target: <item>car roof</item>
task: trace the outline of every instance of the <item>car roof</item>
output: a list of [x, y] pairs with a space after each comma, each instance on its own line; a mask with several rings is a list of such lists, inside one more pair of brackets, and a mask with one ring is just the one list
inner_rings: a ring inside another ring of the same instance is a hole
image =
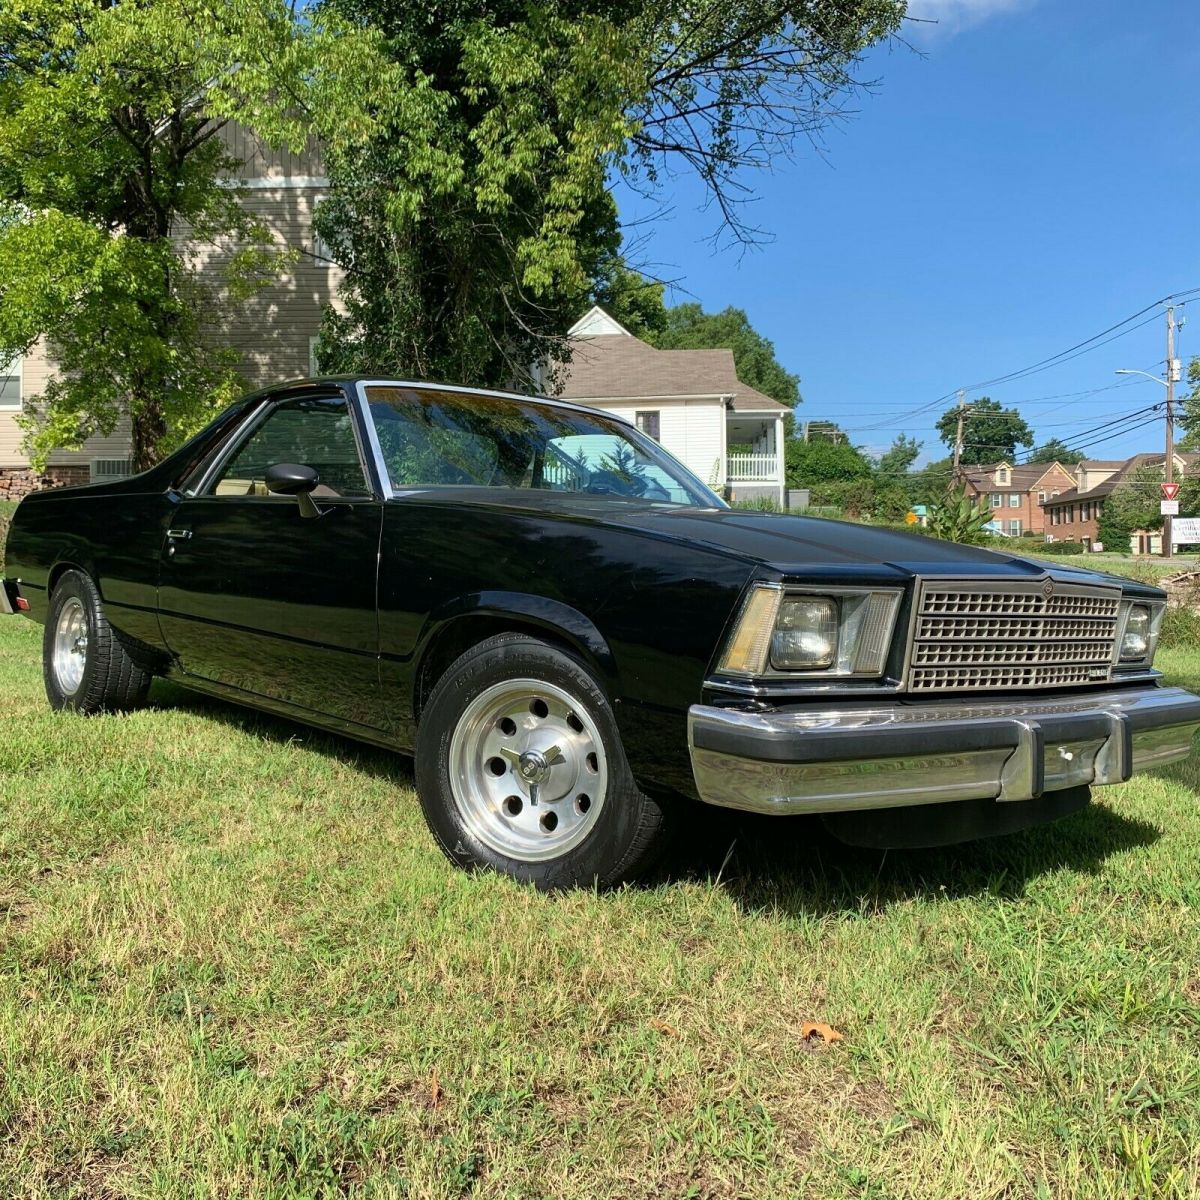
[[361, 387], [392, 387], [430, 389], [469, 395], [477, 395], [537, 404], [592, 415], [600, 414], [630, 426], [634, 423], [623, 415], [590, 405], [550, 397], [490, 388], [451, 384], [430, 380], [416, 380], [366, 375], [324, 375], [291, 379], [262, 389], [245, 399], [263, 399], [312, 387], [344, 386]]

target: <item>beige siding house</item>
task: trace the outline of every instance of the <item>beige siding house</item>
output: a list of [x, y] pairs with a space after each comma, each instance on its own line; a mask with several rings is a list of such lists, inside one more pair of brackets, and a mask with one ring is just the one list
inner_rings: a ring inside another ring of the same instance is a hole
[[[265, 220], [278, 245], [296, 251], [296, 260], [278, 280], [238, 307], [237, 322], [211, 330], [212, 343], [238, 349], [248, 390], [273, 382], [313, 374], [312, 353], [324, 306], [334, 300], [340, 273], [325, 257], [313, 234], [313, 213], [327, 186], [317, 148], [298, 154], [266, 148], [245, 128], [229, 124], [221, 132], [230, 154], [243, 164], [236, 181], [246, 190], [247, 209]], [[80, 452], [55, 452], [43, 479], [35, 476], [21, 447], [23, 434], [15, 419], [30, 400], [41, 393], [54, 368], [40, 342], [20, 361], [0, 367], [0, 498], [16, 497], [39, 486], [119, 476], [129, 472], [130, 442], [127, 429], [118, 428], [111, 437], [90, 439]], [[216, 271], [229, 248], [220, 244], [184, 242], [200, 270]]]
[[628, 419], [654, 438], [702, 480], [719, 492], [728, 487], [734, 500], [766, 496], [786, 505], [784, 474], [784, 419], [791, 409], [742, 383], [737, 377], [731, 350], [658, 350], [634, 336], [602, 309], [595, 306], [571, 328], [572, 362], [559, 368], [562, 398], [595, 406]]

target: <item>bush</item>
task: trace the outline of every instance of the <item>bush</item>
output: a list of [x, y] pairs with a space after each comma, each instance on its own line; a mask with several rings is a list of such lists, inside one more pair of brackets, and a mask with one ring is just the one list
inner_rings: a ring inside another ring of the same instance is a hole
[[1068, 541], [1057, 541], [1053, 542], [1047, 542], [1037, 547], [1037, 553], [1042, 554], [1060, 556], [1070, 556], [1083, 554], [1085, 549], [1084, 544], [1080, 542]]
[[735, 500], [731, 502], [731, 508], [776, 513], [785, 511], [774, 497], [768, 496], [760, 496], [741, 500]]
[[1187, 605], [1169, 604], [1165, 613], [1160, 635], [1160, 645], [1169, 648], [1183, 648], [1194, 649], [1200, 642], [1200, 611]]

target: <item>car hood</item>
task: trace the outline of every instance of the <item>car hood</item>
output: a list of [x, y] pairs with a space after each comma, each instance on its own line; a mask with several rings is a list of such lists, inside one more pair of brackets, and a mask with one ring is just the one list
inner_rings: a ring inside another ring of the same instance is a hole
[[[456, 489], [453, 504], [472, 503], [622, 529], [709, 549], [772, 568], [782, 575], [807, 574], [865, 576], [957, 575], [1039, 577], [1049, 573], [1066, 580], [1119, 583], [1130, 586], [1130, 582], [1062, 563], [1050, 563], [1007, 552], [966, 546], [925, 536], [845, 522], [740, 509], [703, 509], [605, 496], [566, 494], [544, 490]], [[1156, 591], [1133, 585], [1133, 590]]]

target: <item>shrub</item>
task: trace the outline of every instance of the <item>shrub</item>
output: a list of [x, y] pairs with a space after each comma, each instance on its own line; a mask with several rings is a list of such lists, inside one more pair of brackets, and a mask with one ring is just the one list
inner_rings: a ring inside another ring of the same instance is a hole
[[1071, 541], [1056, 541], [1054, 542], [1047, 542], [1037, 547], [1037, 553], [1042, 554], [1060, 556], [1070, 556], [1084, 554], [1084, 543]]
[[759, 496], [740, 500], [735, 500], [730, 503], [732, 508], [766, 512], [779, 513], [784, 511], [777, 500], [770, 496]]
[[975, 545], [985, 545], [989, 537], [985, 527], [994, 518], [991, 509], [980, 504], [964, 493], [959, 495], [952, 488], [940, 504], [933, 507], [927, 523], [926, 532], [935, 537], [964, 544]]
[[1186, 648], [1193, 649], [1200, 644], [1200, 611], [1187, 605], [1170, 604], [1166, 610], [1160, 635], [1160, 645], [1169, 648]]

